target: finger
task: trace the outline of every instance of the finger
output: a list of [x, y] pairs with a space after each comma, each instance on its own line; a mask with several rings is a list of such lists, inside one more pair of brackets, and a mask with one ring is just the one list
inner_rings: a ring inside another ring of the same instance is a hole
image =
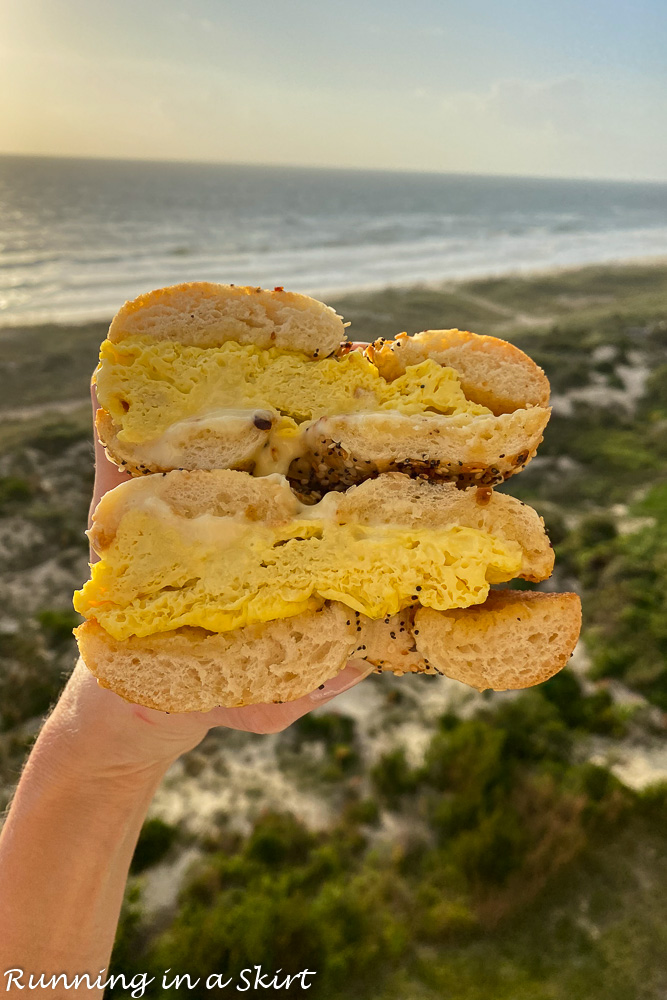
[[[93, 491], [88, 517], [88, 527], [91, 527], [93, 514], [100, 500], [104, 494], [131, 478], [128, 474], [120, 471], [107, 457], [106, 452], [98, 437], [95, 420], [98, 407], [95, 385], [91, 381], [91, 397], [93, 413], [93, 427], [95, 458], [95, 473]], [[96, 562], [98, 557], [91, 546], [90, 553], [90, 564]]]
[[228, 709], [216, 708], [202, 716], [210, 727], [221, 726], [260, 734], [273, 733], [284, 730], [299, 718], [316, 708], [326, 704], [339, 695], [355, 686], [367, 677], [375, 668], [362, 660], [351, 660], [342, 671], [315, 691], [294, 701], [281, 704], [260, 704]]
[[95, 385], [91, 383], [91, 396], [93, 411], [93, 418], [95, 457], [95, 481], [89, 515], [89, 527], [91, 522], [92, 514], [99, 501], [105, 493], [131, 478], [128, 474], [119, 470], [116, 465], [107, 458], [106, 452], [99, 439], [95, 425], [95, 418], [98, 407]]

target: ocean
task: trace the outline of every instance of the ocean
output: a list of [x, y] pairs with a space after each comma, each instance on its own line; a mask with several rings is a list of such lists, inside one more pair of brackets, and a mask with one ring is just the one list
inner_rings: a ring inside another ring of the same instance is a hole
[[0, 325], [79, 321], [110, 317], [127, 298], [160, 285], [197, 279], [285, 288], [324, 295], [349, 290], [428, 282], [667, 254], [667, 184], [535, 179], [439, 174], [0, 156]]

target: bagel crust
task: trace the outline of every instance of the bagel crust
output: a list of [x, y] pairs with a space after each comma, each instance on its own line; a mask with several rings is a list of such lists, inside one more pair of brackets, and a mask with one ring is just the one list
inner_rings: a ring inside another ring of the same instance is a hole
[[517, 347], [494, 337], [477, 335], [468, 331], [450, 330], [429, 330], [410, 336], [404, 333], [391, 340], [381, 339], [370, 345], [365, 352], [386, 378], [395, 378], [403, 374], [408, 366], [418, 364], [429, 356], [444, 366], [454, 368], [459, 374], [463, 390], [468, 398], [487, 407], [495, 414], [509, 413], [519, 408], [548, 405], [550, 393], [549, 382], [543, 370]]
[[564, 666], [574, 650], [581, 629], [581, 601], [574, 593], [548, 593], [502, 590], [490, 592], [484, 604], [469, 608], [462, 614], [457, 609], [436, 614], [427, 608], [420, 608], [415, 615], [414, 630], [418, 632], [418, 648], [430, 665], [451, 677], [478, 689], [509, 690], [521, 689], [545, 681]]
[[380, 672], [442, 674], [480, 689], [525, 688], [545, 681], [565, 665], [577, 641], [581, 619], [580, 599], [575, 594], [544, 594], [536, 592], [493, 591], [484, 604], [461, 610], [440, 612], [418, 607], [375, 622], [337, 602], [327, 602], [320, 610], [220, 634], [197, 628], [185, 628], [140, 638], [115, 640], [94, 620], [87, 621], [75, 631], [83, 661], [102, 685], [129, 701], [166, 712], [207, 711], [216, 706], [235, 707], [249, 704], [291, 701], [308, 694], [341, 671], [350, 659], [366, 661]]
[[321, 609], [261, 625], [252, 625], [227, 633], [214, 633], [198, 628], [185, 628], [140, 638], [116, 641], [94, 620], [87, 621], [75, 631], [83, 660], [102, 686], [109, 688], [127, 700], [163, 711], [174, 712], [206, 711], [218, 705], [227, 707], [294, 700], [315, 689], [342, 670], [355, 644], [356, 628], [345, 624], [350, 618], [349, 610], [340, 604], [331, 604]]
[[270, 291], [255, 287], [218, 284], [207, 282], [188, 282], [155, 290], [126, 303], [115, 316], [109, 328], [108, 339], [114, 344], [132, 336], [149, 336], [157, 340], [168, 340], [201, 347], [214, 347], [231, 340], [264, 348], [274, 347], [302, 352], [310, 356], [322, 356], [338, 351], [345, 336], [345, 324], [333, 309], [308, 296], [290, 292], [278, 287]]
[[[262, 398], [257, 405], [232, 410], [205, 396], [196, 412], [172, 423], [149, 440], [129, 439], [122, 416], [104, 396], [102, 374], [109, 370], [111, 350], [101, 364], [98, 390], [101, 406], [96, 419], [97, 433], [111, 461], [134, 476], [178, 469], [231, 468], [260, 476], [275, 471], [286, 475], [303, 495], [315, 499], [329, 490], [339, 490], [385, 471], [402, 471], [412, 476], [467, 485], [495, 485], [520, 471], [535, 456], [549, 418], [549, 383], [544, 373], [523, 351], [497, 338], [456, 330], [439, 330], [378, 341], [362, 350], [366, 359], [377, 368], [381, 381], [390, 384], [405, 375], [407, 369], [429, 360], [455, 372], [471, 412], [430, 409], [414, 412], [373, 404], [354, 412], [323, 411], [299, 418], [286, 439], [279, 428], [289, 400], [280, 403]], [[107, 341], [113, 346], [133, 337], [205, 349], [219, 348], [229, 342], [265, 350], [273, 348], [296, 353], [313, 364], [333, 356], [341, 360], [352, 348], [345, 340], [345, 325], [333, 310], [312, 298], [283, 291], [195, 282], [155, 290], [125, 304], [111, 323]]]
[[496, 416], [480, 417], [448, 417], [430, 413], [409, 416], [396, 413], [386, 413], [324, 417], [314, 422], [307, 430], [308, 453], [304, 462], [292, 464], [289, 475], [294, 481], [314, 493], [323, 488], [341, 489], [383, 472], [402, 472], [411, 476], [441, 482], [454, 482], [459, 486], [496, 485], [523, 469], [535, 455], [550, 415], [550, 409], [537, 406]]

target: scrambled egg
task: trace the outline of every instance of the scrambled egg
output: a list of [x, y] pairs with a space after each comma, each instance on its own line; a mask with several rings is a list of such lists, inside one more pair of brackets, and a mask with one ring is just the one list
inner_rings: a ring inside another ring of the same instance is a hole
[[143, 636], [184, 626], [198, 626], [216, 632], [290, 616], [320, 607], [325, 599], [339, 600], [355, 612], [377, 619], [416, 603], [439, 610], [465, 607], [485, 601], [491, 583], [506, 581], [518, 574], [523, 557], [518, 543], [495, 538], [480, 530], [456, 526], [443, 529], [411, 529], [389, 525], [340, 524], [331, 518], [301, 517], [280, 525], [203, 515], [190, 520], [160, 513], [148, 506], [131, 508], [121, 519], [116, 536], [92, 571], [92, 579], [75, 596], [75, 609], [87, 617], [94, 618], [116, 639]]
[[228, 342], [214, 348], [188, 346], [170, 341], [155, 342], [151, 337], [134, 336], [115, 344], [106, 339], [102, 345], [96, 379], [99, 402], [111, 415], [119, 429], [118, 441], [140, 445], [160, 437], [173, 423], [221, 408], [270, 408], [299, 423], [328, 415], [393, 410], [409, 415], [431, 410], [443, 414], [486, 415], [492, 411], [465, 398], [457, 372], [430, 359], [409, 367], [403, 375], [388, 383], [375, 366], [357, 350], [340, 357], [311, 361], [299, 353]]

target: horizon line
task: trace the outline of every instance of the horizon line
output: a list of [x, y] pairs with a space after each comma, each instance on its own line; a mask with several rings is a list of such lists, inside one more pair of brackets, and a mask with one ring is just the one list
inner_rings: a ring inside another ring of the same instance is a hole
[[129, 157], [0, 151], [0, 158], [70, 160], [76, 161], [151, 164], [182, 166], [241, 167], [263, 169], [330, 171], [345, 173], [402, 174], [445, 177], [467, 177], [483, 179], [499, 179], [537, 181], [556, 181], [589, 183], [667, 185], [667, 179], [617, 177], [619, 178], [584, 176], [537, 174], [491, 173], [475, 171], [437, 170], [422, 170], [410, 168], [358, 167], [342, 165], [314, 165], [294, 163], [289, 164], [264, 162], [174, 159], [145, 157]]

